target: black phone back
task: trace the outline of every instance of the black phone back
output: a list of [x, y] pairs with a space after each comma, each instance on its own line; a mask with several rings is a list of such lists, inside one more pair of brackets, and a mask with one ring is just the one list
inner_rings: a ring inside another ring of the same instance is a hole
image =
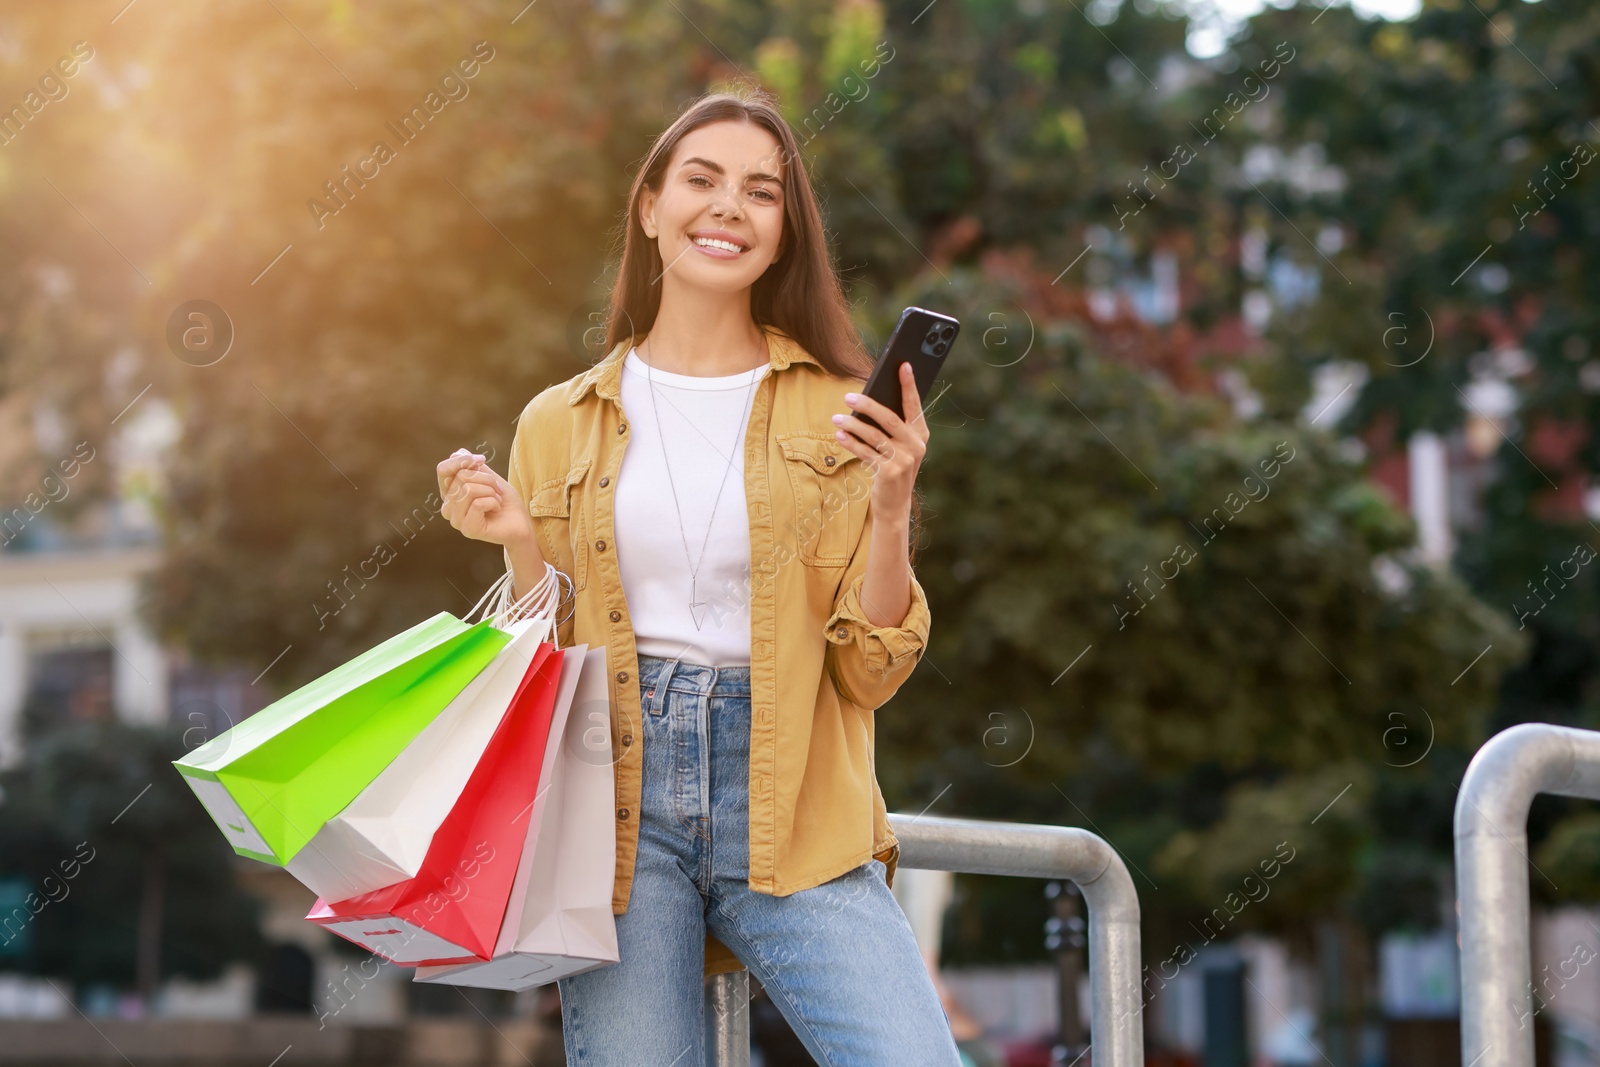
[[[904, 309], [872, 371], [863, 392], [903, 417], [899, 366], [910, 361], [918, 394], [923, 404], [927, 404], [930, 392], [961, 326], [955, 318], [914, 306]], [[859, 418], [881, 430], [876, 421], [863, 414], [858, 414]]]

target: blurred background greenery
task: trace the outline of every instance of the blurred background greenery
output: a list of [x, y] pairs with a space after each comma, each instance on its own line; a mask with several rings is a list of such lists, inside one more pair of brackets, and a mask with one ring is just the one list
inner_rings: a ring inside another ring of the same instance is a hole
[[[1600, 196], [1583, 152], [1600, 139], [1600, 7], [1556, 0], [1430, 0], [1403, 22], [1307, 3], [1220, 23], [1211, 8], [1163, 0], [894, 0], [517, 3], [120, 3], [10, 6], [0, 16], [0, 106], [20, 102], [52, 63], [86, 40], [94, 56], [0, 148], [1, 498], [22, 502], [70, 440], [102, 442], [130, 403], [167, 405], [179, 430], [150, 493], [165, 553], [145, 605], [161, 636], [200, 661], [264, 669], [280, 694], [436, 610], [464, 611], [502, 567], [498, 550], [462, 541], [429, 504], [436, 462], [460, 446], [488, 448], [502, 473], [514, 417], [532, 394], [591, 363], [629, 178], [652, 138], [696, 93], [736, 83], [770, 87], [800, 134], [863, 335], [875, 346], [908, 302], [956, 314], [966, 327], [933, 412], [917, 569], [936, 618], [925, 663], [878, 720], [878, 769], [891, 809], [1086, 826], [1110, 838], [1137, 871], [1148, 961], [1157, 961], [1284, 840], [1296, 850], [1267, 898], [1237, 917], [1307, 956], [1366, 952], [1382, 933], [1450, 922], [1450, 814], [1465, 761], [1492, 731], [1529, 719], [1597, 727], [1595, 571], [1534, 594], [1579, 542], [1594, 545]], [[40, 930], [33, 966], [141, 984], [259, 950], [247, 935], [197, 954], [182, 922], [141, 979], [135, 901], [119, 926], [106, 902], [73, 898]], [[947, 922], [946, 961], [1040, 960], [1046, 904], [1037, 884], [968, 879]], [[66, 814], [83, 786], [29, 762], [7, 779], [0, 870], [24, 876], [86, 835]], [[1531, 825], [1545, 902], [1600, 899], [1600, 817], [1580, 804], [1544, 798]], [[1408, 506], [1408, 442], [1423, 433], [1452, 444], [1449, 550], [1428, 551]], [[198, 298], [224, 308], [235, 333], [226, 357], [207, 367], [176, 359], [164, 338], [175, 307]], [[412, 141], [390, 130], [480, 40], [492, 55]], [[50, 518], [63, 536], [120, 493], [111, 464], [90, 464]], [[208, 882], [176, 872], [133, 879], [181, 915]], [[330, 599], [335, 585], [384, 543], [394, 556], [348, 605]], [[187, 745], [99, 740], [151, 768]], [[383, 139], [394, 157], [363, 183], [345, 177]], [[1358, 1018], [1372, 994], [1334, 992], [1329, 1018]], [[127, 946], [91, 957], [70, 944], [90, 928]], [[1185, 542], [1193, 559], [1148, 581]], [[29, 744], [65, 745], [44, 722]]]

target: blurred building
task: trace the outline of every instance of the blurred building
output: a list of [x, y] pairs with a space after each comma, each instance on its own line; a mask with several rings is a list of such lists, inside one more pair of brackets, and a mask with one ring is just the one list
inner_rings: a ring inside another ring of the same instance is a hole
[[[122, 415], [110, 440], [77, 447], [53, 431], [56, 421], [47, 409], [34, 413], [34, 439], [40, 454], [68, 457], [47, 467], [38, 489], [0, 507], [0, 767], [24, 761], [30, 731], [113, 718], [139, 724], [179, 723], [199, 744], [269, 704], [272, 694], [249, 670], [196, 664], [179, 648], [164, 645], [140, 611], [143, 584], [163, 558], [158, 514], [163, 454], [176, 438], [176, 419], [159, 399], [144, 397]], [[78, 1006], [94, 1015], [149, 1014], [164, 1017], [240, 1019], [260, 1011], [287, 1012], [347, 1024], [395, 1023], [407, 1017], [410, 972], [386, 966], [373, 977], [351, 976], [353, 956], [337, 952], [332, 938], [303, 920], [314, 898], [283, 870], [241, 858], [235, 862], [239, 881], [267, 905], [263, 932], [274, 946], [263, 974], [235, 965], [215, 982], [168, 981], [150, 1005], [129, 1006], [126, 996], [100, 987], [76, 991]], [[72, 1013], [58, 990], [44, 980], [0, 972], [0, 1018], [64, 1018]], [[110, 464], [113, 493], [106, 499], [72, 501], [75, 474], [87, 463]]]

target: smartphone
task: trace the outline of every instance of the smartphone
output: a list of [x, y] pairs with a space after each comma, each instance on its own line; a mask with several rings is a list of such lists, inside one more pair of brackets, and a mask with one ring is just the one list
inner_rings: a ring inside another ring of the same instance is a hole
[[[950, 316], [912, 306], [904, 309], [872, 371], [863, 392], [903, 417], [899, 367], [904, 363], [911, 363], [918, 396], [926, 403], [935, 380], [960, 329], [959, 321]], [[856, 417], [878, 429], [883, 429], [872, 419], [861, 412]]]

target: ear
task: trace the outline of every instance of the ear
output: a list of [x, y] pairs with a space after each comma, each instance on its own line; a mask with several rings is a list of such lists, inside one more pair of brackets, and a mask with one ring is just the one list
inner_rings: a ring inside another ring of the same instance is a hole
[[646, 187], [642, 192], [639, 203], [640, 223], [647, 237], [654, 239], [658, 236], [658, 231], [654, 219], [654, 212], [656, 197], [654, 191]]

